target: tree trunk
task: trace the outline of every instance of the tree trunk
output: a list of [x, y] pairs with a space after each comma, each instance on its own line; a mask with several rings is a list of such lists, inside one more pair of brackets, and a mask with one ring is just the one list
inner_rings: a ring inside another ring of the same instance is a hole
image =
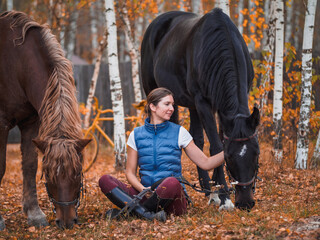
[[87, 111], [85, 116], [84, 119], [83, 125], [84, 129], [87, 129], [89, 127], [91, 111], [92, 104], [93, 98], [95, 94], [96, 87], [97, 81], [99, 74], [101, 63], [102, 55], [106, 46], [106, 39], [105, 36], [103, 40], [101, 43], [99, 52], [97, 57], [96, 60], [94, 71], [90, 86], [88, 97], [87, 99], [86, 106]]
[[229, 0], [218, 0], [217, 2], [217, 6], [215, 6], [221, 8], [223, 12], [229, 16], [230, 16], [230, 10], [229, 6], [230, 6]]
[[244, 0], [239, 0], [238, 9], [238, 27], [239, 31], [241, 34], [242, 36], [243, 32], [243, 22], [244, 18], [242, 13], [241, 12], [243, 9], [244, 11]]
[[197, 14], [202, 15], [203, 13], [202, 1], [200, 0], [193, 0], [191, 1], [192, 5], [192, 12]]
[[282, 99], [283, 93], [283, 64], [284, 42], [284, 28], [283, 5], [283, 0], [277, 0], [276, 10], [277, 14], [276, 25], [276, 31], [275, 54], [275, 63], [274, 84], [274, 88], [273, 111], [273, 119], [275, 135], [274, 136], [274, 152], [276, 161], [281, 162], [283, 157], [282, 134], [282, 111], [283, 103]]
[[[77, 10], [73, 11], [72, 10], [70, 21], [70, 27], [68, 33], [68, 40], [66, 46], [66, 56], [70, 61], [74, 54], [76, 37], [77, 29], [77, 22], [79, 14], [79, 11]], [[74, 3], [77, 4], [77, 3], [78, 2]]]
[[13, 0], [7, 0], [7, 11], [12, 11], [13, 9]]
[[185, 5], [184, 0], [179, 0], [179, 10], [181, 11], [185, 11]]
[[97, 11], [96, 11], [97, 9], [96, 2], [93, 2], [90, 7], [90, 17], [91, 25], [90, 23], [91, 35], [91, 44], [94, 57], [95, 55], [96, 57], [99, 53], [100, 54], [98, 47], [98, 24], [96, 15]]
[[108, 31], [107, 38], [108, 61], [110, 81], [110, 88], [111, 92], [112, 106], [114, 114], [114, 143], [115, 161], [115, 165], [117, 169], [124, 169], [126, 160], [126, 148], [125, 125], [124, 117], [123, 100], [123, 96], [122, 92], [120, 75], [119, 70], [118, 54], [117, 41], [117, 31], [114, 4], [114, 0], [105, 0], [106, 16], [106, 26]]
[[292, 32], [292, 25], [293, 9], [293, 2], [287, 2], [286, 6], [285, 4], [286, 10], [286, 21], [285, 28], [286, 26], [285, 33], [285, 42], [291, 42]]
[[302, 71], [301, 98], [300, 115], [298, 131], [297, 136], [297, 149], [295, 163], [295, 167], [298, 169], [307, 169], [307, 164], [309, 145], [309, 138], [308, 140], [309, 132], [310, 110], [311, 105], [312, 85], [312, 49], [314, 28], [315, 18], [315, 13], [317, 0], [308, 0], [308, 5], [307, 5], [305, 21], [303, 38], [302, 59]]
[[137, 50], [135, 46], [135, 42], [132, 36], [132, 32], [130, 22], [128, 16], [127, 10], [125, 6], [126, 5], [123, 5], [121, 15], [121, 17], [124, 23], [124, 30], [129, 50], [130, 60], [131, 58], [132, 77], [134, 92], [135, 102], [137, 103], [141, 102], [142, 99], [140, 82], [139, 71], [139, 55]]
[[316, 144], [313, 155], [311, 159], [311, 165], [310, 163], [311, 168], [315, 168], [319, 166], [320, 166], [320, 129], [318, 135], [318, 136]]
[[274, 50], [275, 32], [276, 14], [275, 10], [276, 6], [276, 2], [275, 0], [271, 0], [269, 5], [270, 7], [268, 23], [267, 36], [267, 43], [265, 46], [264, 53], [264, 57], [266, 61], [266, 72], [263, 77], [262, 82], [262, 88], [264, 91], [261, 97], [260, 102], [260, 113], [262, 117], [264, 113], [264, 109], [267, 104], [268, 93], [270, 93], [265, 89], [270, 85], [273, 57], [274, 59]]

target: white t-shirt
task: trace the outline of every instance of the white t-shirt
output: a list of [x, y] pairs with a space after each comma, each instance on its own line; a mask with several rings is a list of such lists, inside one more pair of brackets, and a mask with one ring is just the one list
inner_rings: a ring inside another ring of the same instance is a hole
[[[191, 135], [184, 127], [180, 126], [178, 142], [178, 144], [180, 148], [184, 148], [188, 146], [188, 145], [192, 140], [193, 139]], [[137, 149], [134, 136], [134, 131], [132, 131], [129, 136], [127, 143], [128, 147], [129, 146], [136, 151], [137, 151]]]

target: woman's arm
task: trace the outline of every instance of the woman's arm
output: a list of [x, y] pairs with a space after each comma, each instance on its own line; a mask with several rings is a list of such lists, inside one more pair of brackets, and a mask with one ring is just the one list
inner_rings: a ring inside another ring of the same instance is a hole
[[129, 146], [128, 145], [127, 151], [127, 155], [126, 172], [125, 170], [126, 177], [128, 181], [137, 191], [141, 192], [145, 187], [141, 184], [136, 175], [136, 173], [138, 165], [138, 152], [133, 149]]
[[222, 151], [219, 153], [215, 155], [208, 158], [195, 144], [193, 140], [184, 148], [184, 149], [188, 157], [198, 166], [202, 169], [205, 170], [210, 170], [215, 168], [221, 165], [224, 161], [224, 152]]

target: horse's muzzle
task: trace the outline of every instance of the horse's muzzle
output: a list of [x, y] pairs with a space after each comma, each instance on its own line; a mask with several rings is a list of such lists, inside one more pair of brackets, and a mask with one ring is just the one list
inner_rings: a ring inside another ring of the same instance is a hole
[[72, 219], [73, 220], [66, 222], [68, 223], [64, 223], [64, 221], [59, 219], [56, 219], [55, 221], [58, 228], [63, 229], [72, 229], [75, 223], [76, 225], [78, 222], [77, 218], [76, 218]]
[[244, 186], [236, 186], [235, 201], [235, 206], [240, 209], [249, 211], [255, 206], [255, 202], [253, 194], [252, 186], [251, 185], [243, 187]]

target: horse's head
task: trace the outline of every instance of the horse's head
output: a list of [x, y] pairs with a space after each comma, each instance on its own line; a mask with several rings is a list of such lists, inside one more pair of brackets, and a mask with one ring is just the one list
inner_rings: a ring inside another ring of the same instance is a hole
[[80, 197], [82, 190], [82, 163], [83, 161], [81, 151], [90, 141], [86, 139], [78, 140], [59, 139], [47, 141], [32, 140], [44, 155], [43, 160], [42, 170], [46, 180], [46, 189], [50, 200], [54, 206], [54, 211], [56, 214], [56, 225], [60, 228], [64, 229], [65, 228], [71, 229], [76, 222], [77, 224], [77, 212], [80, 202]]
[[255, 184], [258, 168], [259, 146], [256, 134], [256, 128], [259, 123], [259, 110], [255, 107], [253, 112], [250, 116], [240, 115], [240, 114], [231, 119], [226, 118], [220, 114], [222, 124], [224, 133], [224, 149], [226, 165], [229, 178], [235, 186], [236, 191], [235, 196], [235, 204], [237, 208], [250, 210], [255, 204], [253, 196]]

